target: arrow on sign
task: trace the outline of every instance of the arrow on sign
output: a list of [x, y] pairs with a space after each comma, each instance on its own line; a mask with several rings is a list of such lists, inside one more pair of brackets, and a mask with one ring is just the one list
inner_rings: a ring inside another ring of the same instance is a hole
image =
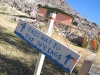
[[71, 54], [70, 54], [66, 56], [66, 60], [64, 64], [68, 64], [67, 63], [71, 58]]
[[25, 30], [26, 24], [25, 23], [20, 25], [22, 25], [21, 33], [23, 30], [24, 28]]

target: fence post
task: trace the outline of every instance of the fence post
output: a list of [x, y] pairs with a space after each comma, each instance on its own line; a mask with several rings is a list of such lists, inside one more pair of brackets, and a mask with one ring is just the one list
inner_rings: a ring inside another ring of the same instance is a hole
[[92, 61], [88, 60], [84, 60], [84, 61], [80, 70], [78, 74], [79, 75], [89, 75], [89, 73], [88, 73], [91, 67], [92, 63]]
[[87, 59], [85, 59], [79, 72], [78, 75], [89, 75], [89, 73], [88, 73], [91, 67], [93, 62], [96, 57], [96, 54], [92, 53]]

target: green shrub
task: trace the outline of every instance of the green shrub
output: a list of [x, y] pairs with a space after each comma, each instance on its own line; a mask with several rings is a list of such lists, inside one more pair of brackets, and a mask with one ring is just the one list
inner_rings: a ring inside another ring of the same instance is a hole
[[88, 47], [88, 41], [87, 41], [84, 47], [85, 48], [87, 49]]
[[97, 45], [96, 50], [98, 53], [99, 45], [97, 40]]

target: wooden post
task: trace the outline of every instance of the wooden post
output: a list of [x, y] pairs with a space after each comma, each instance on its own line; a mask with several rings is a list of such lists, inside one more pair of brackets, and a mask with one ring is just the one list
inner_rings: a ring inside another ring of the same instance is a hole
[[89, 73], [88, 73], [91, 67], [92, 63], [92, 61], [88, 60], [84, 60], [84, 61], [80, 70], [78, 74], [79, 75], [89, 75]]
[[84, 61], [80, 70], [78, 74], [79, 75], [89, 75], [89, 73], [88, 73], [91, 67], [92, 63], [96, 57], [96, 54], [92, 53], [94, 54], [92, 54], [85, 60]]
[[[39, 56], [36, 66], [34, 73], [34, 75], [40, 75], [42, 67], [45, 57], [45, 55], [41, 53], [39, 53]], [[54, 22], [55, 17], [56, 19], [56, 14], [55, 13], [51, 13], [50, 15], [51, 19], [49, 19], [47, 28], [47, 32], [48, 36], [51, 36], [53, 26]]]

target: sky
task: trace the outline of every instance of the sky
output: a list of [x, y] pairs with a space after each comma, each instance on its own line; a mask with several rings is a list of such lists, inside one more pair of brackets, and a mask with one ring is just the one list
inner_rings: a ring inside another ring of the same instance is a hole
[[67, 4], [68, 3], [70, 6], [71, 7], [77, 12], [85, 18], [89, 20], [91, 22], [93, 22], [99, 25], [100, 28], [100, 0], [65, 0]]

